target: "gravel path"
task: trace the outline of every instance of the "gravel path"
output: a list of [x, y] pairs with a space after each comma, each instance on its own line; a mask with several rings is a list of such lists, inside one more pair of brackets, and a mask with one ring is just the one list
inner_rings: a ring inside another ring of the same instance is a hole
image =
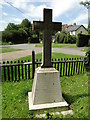
[[[35, 45], [33, 44], [17, 44], [19, 45], [14, 45], [0, 46], [0, 48], [3, 47], [4, 48], [8, 48], [6, 49], [10, 48], [19, 49], [24, 49], [20, 51], [12, 52], [4, 53], [0, 54], [0, 59], [1, 57], [0, 61], [5, 61], [12, 60], [23, 57], [27, 56], [32, 54], [32, 50], [34, 50], [36, 54], [39, 53], [43, 52], [42, 51], [42, 48], [35, 47]], [[70, 48], [64, 47], [66, 48], [53, 48], [52, 51], [53, 52], [61, 53], [70, 54], [82, 56], [85, 56], [85, 52], [82, 52], [81, 49], [83, 48]]]

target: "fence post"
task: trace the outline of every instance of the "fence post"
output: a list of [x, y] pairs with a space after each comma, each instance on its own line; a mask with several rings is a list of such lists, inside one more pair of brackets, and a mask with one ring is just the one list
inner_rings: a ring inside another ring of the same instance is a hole
[[34, 78], [35, 66], [35, 51], [32, 51], [32, 78]]

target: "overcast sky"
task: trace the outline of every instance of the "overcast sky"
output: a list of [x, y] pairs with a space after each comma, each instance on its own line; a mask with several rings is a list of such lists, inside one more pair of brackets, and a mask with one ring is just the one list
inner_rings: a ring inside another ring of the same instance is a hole
[[[86, 28], [88, 24], [88, 12], [87, 8], [84, 7], [79, 4], [82, 0], [0, 0], [0, 31], [5, 29], [8, 24], [9, 23], [13, 23], [17, 24], [21, 23], [21, 22], [24, 18], [28, 18], [31, 22], [34, 20], [43, 20], [43, 8], [49, 8], [53, 9], [53, 21], [58, 22], [56, 21], [61, 22], [63, 23], [61, 24], [73, 24], [75, 21], [77, 25], [83, 24]], [[9, 4], [7, 3], [8, 1], [9, 3]], [[11, 6], [13, 5], [14, 7]], [[12, 5], [9, 5], [10, 4]]]

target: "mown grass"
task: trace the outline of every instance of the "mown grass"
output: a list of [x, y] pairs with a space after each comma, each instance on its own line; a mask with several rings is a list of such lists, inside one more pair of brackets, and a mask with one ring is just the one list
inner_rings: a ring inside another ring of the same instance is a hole
[[[53, 43], [52, 46], [54, 48], [59, 48], [66, 47], [73, 48], [77, 48], [76, 44], [65, 44]], [[42, 47], [42, 44], [40, 42], [39, 44], [35, 44], [35, 47]]]
[[[32, 86], [33, 80], [31, 79], [32, 80], [28, 80], [12, 83], [14, 82], [3, 82], [2, 85], [2, 117], [5, 118], [34, 118], [34, 116], [33, 112], [29, 111], [28, 100], [28, 92], [32, 91]], [[69, 104], [71, 109], [73, 110], [74, 114], [72, 115], [62, 116], [64, 115], [53, 116], [53, 118], [82, 118], [86, 119], [87, 117], [89, 120], [88, 113], [88, 82], [88, 78], [86, 74], [80, 74], [82, 75], [77, 75], [69, 77], [61, 77], [60, 79], [62, 91], [62, 93], [64, 97]]]
[[10, 42], [4, 42], [0, 41], [0, 45], [12, 45], [12, 43]]
[[83, 49], [80, 51], [87, 52], [90, 50], [90, 48], [89, 47], [87, 47]]
[[[67, 54], [61, 53], [54, 53], [56, 52], [52, 53], [52, 59], [56, 59], [67, 58], [80, 58], [80, 57], [84, 58], [84, 56], [76, 55]], [[24, 57], [17, 59], [16, 60], [16, 61], [20, 60], [21, 62], [21, 60], [25, 61], [26, 60], [30, 60], [31, 61], [32, 60], [32, 56], [31, 55], [29, 56]], [[42, 53], [38, 54], [35, 55], [35, 60], [38, 59], [42, 59]]]
[[18, 49], [8, 48], [0, 48], [0, 53], [12, 52], [16, 51], [20, 51], [22, 49]]

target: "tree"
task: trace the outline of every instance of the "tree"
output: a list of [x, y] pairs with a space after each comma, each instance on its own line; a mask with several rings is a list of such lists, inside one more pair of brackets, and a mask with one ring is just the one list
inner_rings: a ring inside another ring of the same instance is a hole
[[3, 31], [2, 34], [2, 42], [11, 42], [12, 36], [12, 32], [11, 32], [7, 30], [5, 31]]
[[30, 21], [26, 18], [24, 19], [23, 19], [21, 23], [21, 27], [27, 32], [29, 38], [30, 36], [31, 38], [31, 31], [32, 25]]
[[18, 26], [13, 23], [10, 23], [6, 26], [8, 27], [4, 30], [18, 30]]
[[31, 22], [27, 19], [26, 18], [21, 22], [21, 26], [24, 27], [28, 28], [29, 30], [31, 27]]
[[[87, 1], [83, 2], [84, 1], [80, 2], [81, 5], [83, 5], [88, 9], [90, 9], [90, 1], [86, 0]], [[90, 35], [90, 19], [88, 22], [88, 32]]]
[[88, 7], [90, 5], [90, 1], [88, 1], [82, 2], [84, 1], [80, 2], [80, 4], [86, 6], [84, 7]]
[[66, 35], [67, 35], [65, 31], [63, 31], [65, 30], [61, 31], [59, 38], [60, 41], [58, 42], [62, 43], [66, 42]]
[[71, 37], [70, 33], [67, 33], [67, 43], [71, 43]]

